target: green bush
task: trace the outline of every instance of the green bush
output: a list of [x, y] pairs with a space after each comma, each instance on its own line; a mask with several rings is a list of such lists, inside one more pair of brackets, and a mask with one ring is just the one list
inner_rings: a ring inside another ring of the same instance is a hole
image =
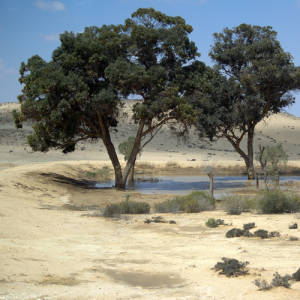
[[161, 213], [182, 211], [188, 213], [196, 213], [201, 211], [210, 210], [214, 209], [215, 205], [215, 200], [208, 193], [200, 191], [196, 191], [184, 196], [176, 196], [175, 198], [171, 199], [155, 204], [155, 211]]
[[220, 271], [219, 274], [223, 274], [227, 276], [228, 277], [235, 277], [248, 274], [248, 269], [247, 271], [246, 266], [250, 263], [246, 262], [241, 262], [236, 259], [223, 257], [223, 259], [222, 257], [223, 262], [218, 262], [214, 267], [215, 271]]
[[176, 198], [174, 199], [169, 199], [159, 203], [156, 203], [154, 206], [156, 212], [163, 213], [172, 212], [176, 212], [180, 211], [180, 205], [177, 201]]
[[229, 214], [234, 215], [238, 215], [242, 213], [242, 212], [246, 212], [249, 211], [255, 207], [255, 205], [254, 200], [248, 197], [247, 198], [239, 196], [232, 196], [224, 199], [222, 205], [223, 209]]
[[116, 204], [110, 204], [105, 207], [103, 214], [103, 216], [108, 217], [119, 216], [117, 215], [124, 214], [146, 214], [150, 212], [150, 206], [148, 203], [144, 202], [138, 202], [126, 200]]
[[220, 219], [209, 218], [206, 223], [205, 223], [207, 227], [214, 228], [219, 226], [220, 225], [225, 225], [224, 222], [224, 220]]
[[150, 209], [150, 205], [148, 203], [144, 202], [138, 202], [126, 200], [120, 203], [121, 213], [122, 214], [144, 214], [149, 213]]
[[120, 206], [120, 204], [111, 204], [107, 205], [104, 209], [103, 214], [104, 217], [111, 217], [120, 215], [121, 211]]
[[289, 213], [296, 212], [300, 210], [300, 200], [299, 196], [288, 193], [285, 193], [281, 191], [277, 190], [274, 190], [265, 192], [259, 197], [258, 202], [258, 209], [263, 213], [269, 214], [275, 213], [273, 214], [280, 213]]

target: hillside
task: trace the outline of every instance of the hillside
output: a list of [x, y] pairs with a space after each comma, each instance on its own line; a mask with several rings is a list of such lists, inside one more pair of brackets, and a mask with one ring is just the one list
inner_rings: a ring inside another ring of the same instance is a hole
[[[173, 161], [194, 165], [219, 163], [228, 161], [242, 162], [241, 158], [233, 149], [226, 139], [221, 139], [215, 142], [211, 142], [199, 138], [196, 131], [192, 129], [187, 140], [179, 140], [166, 125], [153, 140], [151, 143], [146, 146], [139, 161], [175, 162]], [[22, 164], [29, 162], [44, 162], [56, 160], [95, 160], [104, 161], [109, 159], [105, 149], [101, 141], [95, 143], [83, 142], [79, 143], [74, 153], [63, 154], [58, 150], [52, 150], [47, 153], [33, 153], [30, 148], [26, 143], [26, 137], [32, 130], [30, 125], [25, 125], [23, 129], [16, 129], [13, 122], [11, 113], [13, 109], [18, 109], [19, 104], [15, 103], [0, 103], [0, 163], [5, 164], [5, 163]], [[259, 144], [267, 145], [277, 143], [282, 143], [289, 156], [289, 160], [296, 161], [300, 160], [300, 119], [284, 113], [281, 113], [270, 117], [259, 124], [256, 129], [255, 144], [255, 150]], [[118, 127], [118, 131], [113, 133], [113, 142], [117, 145], [135, 133], [136, 126], [130, 117], [130, 106], [133, 105], [133, 101], [126, 101], [124, 111], [129, 115], [122, 119]]]

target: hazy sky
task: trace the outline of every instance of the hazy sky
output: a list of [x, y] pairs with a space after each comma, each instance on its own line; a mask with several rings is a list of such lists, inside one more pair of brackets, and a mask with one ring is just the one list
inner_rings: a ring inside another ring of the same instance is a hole
[[[104, 24], [121, 24], [139, 7], [152, 7], [172, 16], [178, 15], [184, 18], [188, 24], [192, 25], [194, 30], [190, 38], [195, 41], [203, 61], [208, 64], [212, 64], [208, 55], [209, 50], [213, 42], [212, 33], [221, 31], [226, 27], [233, 27], [243, 23], [262, 26], [271, 25], [278, 33], [278, 38], [284, 50], [290, 52], [294, 58], [295, 65], [300, 65], [300, 0], [63, 0], [55, 1], [33, 0], [0, 0], [0, 101], [17, 101], [16, 97], [20, 93], [21, 87], [18, 81], [20, 63], [33, 55], [37, 54], [47, 60], [51, 57], [52, 52], [59, 44], [59, 34], [65, 31], [81, 32], [87, 26], [100, 26]], [[300, 93], [295, 104], [286, 110], [300, 117]]]

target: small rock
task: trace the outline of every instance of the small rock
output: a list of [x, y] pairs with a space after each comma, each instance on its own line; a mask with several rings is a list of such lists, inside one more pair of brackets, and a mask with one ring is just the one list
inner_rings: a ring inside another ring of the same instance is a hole
[[169, 220], [169, 224], [176, 224], [176, 221], [172, 220]]

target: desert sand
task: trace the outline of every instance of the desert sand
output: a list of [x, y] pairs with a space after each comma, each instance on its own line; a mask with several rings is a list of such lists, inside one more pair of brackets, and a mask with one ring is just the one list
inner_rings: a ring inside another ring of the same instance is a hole
[[[145, 218], [158, 215], [152, 211], [150, 215], [128, 215], [112, 219], [103, 217], [97, 212], [107, 204], [122, 201], [128, 193], [131, 200], [148, 202], [152, 207], [155, 202], [174, 197], [170, 195], [146, 195], [131, 191], [98, 190], [88, 189], [80, 184], [88, 172], [111, 166], [101, 142], [93, 144], [82, 143], [74, 153], [65, 155], [56, 150], [45, 153], [33, 153], [26, 144], [26, 135], [32, 131], [28, 123], [22, 131], [15, 129], [11, 117], [11, 110], [19, 106], [11, 103], [0, 105], [0, 299], [279, 299], [300, 299], [300, 282], [295, 282], [290, 289], [280, 287], [265, 291], [258, 291], [253, 281], [258, 278], [270, 281], [276, 271], [282, 275], [295, 273], [300, 266], [300, 240], [289, 240], [292, 236], [300, 239], [300, 229], [287, 229], [290, 223], [299, 222], [300, 214], [267, 215], [246, 213], [236, 216], [228, 215], [221, 210], [190, 214], [162, 214], [165, 219], [174, 220], [177, 224], [144, 224]], [[209, 164], [219, 168], [236, 168], [244, 164], [224, 139], [214, 143], [200, 140], [195, 132], [191, 131], [191, 138], [186, 142], [181, 142], [171, 137], [171, 131], [166, 127], [143, 152], [138, 162], [138, 171], [145, 174], [176, 173], [196, 174]], [[284, 114], [278, 114], [258, 125], [255, 143], [271, 144], [275, 141], [282, 143], [289, 155], [290, 167], [299, 167], [300, 149], [300, 119]], [[269, 239], [248, 238], [244, 237], [228, 239], [224, 234], [230, 229], [254, 221], [258, 228], [280, 232], [280, 237]], [[212, 268], [223, 257], [230, 257], [249, 262], [249, 275], [232, 278], [217, 274]], [[123, 120], [119, 132], [114, 135], [115, 143], [123, 140], [134, 131], [134, 124], [128, 118]], [[205, 226], [205, 222], [211, 217], [224, 219], [228, 225], [212, 229]]]

